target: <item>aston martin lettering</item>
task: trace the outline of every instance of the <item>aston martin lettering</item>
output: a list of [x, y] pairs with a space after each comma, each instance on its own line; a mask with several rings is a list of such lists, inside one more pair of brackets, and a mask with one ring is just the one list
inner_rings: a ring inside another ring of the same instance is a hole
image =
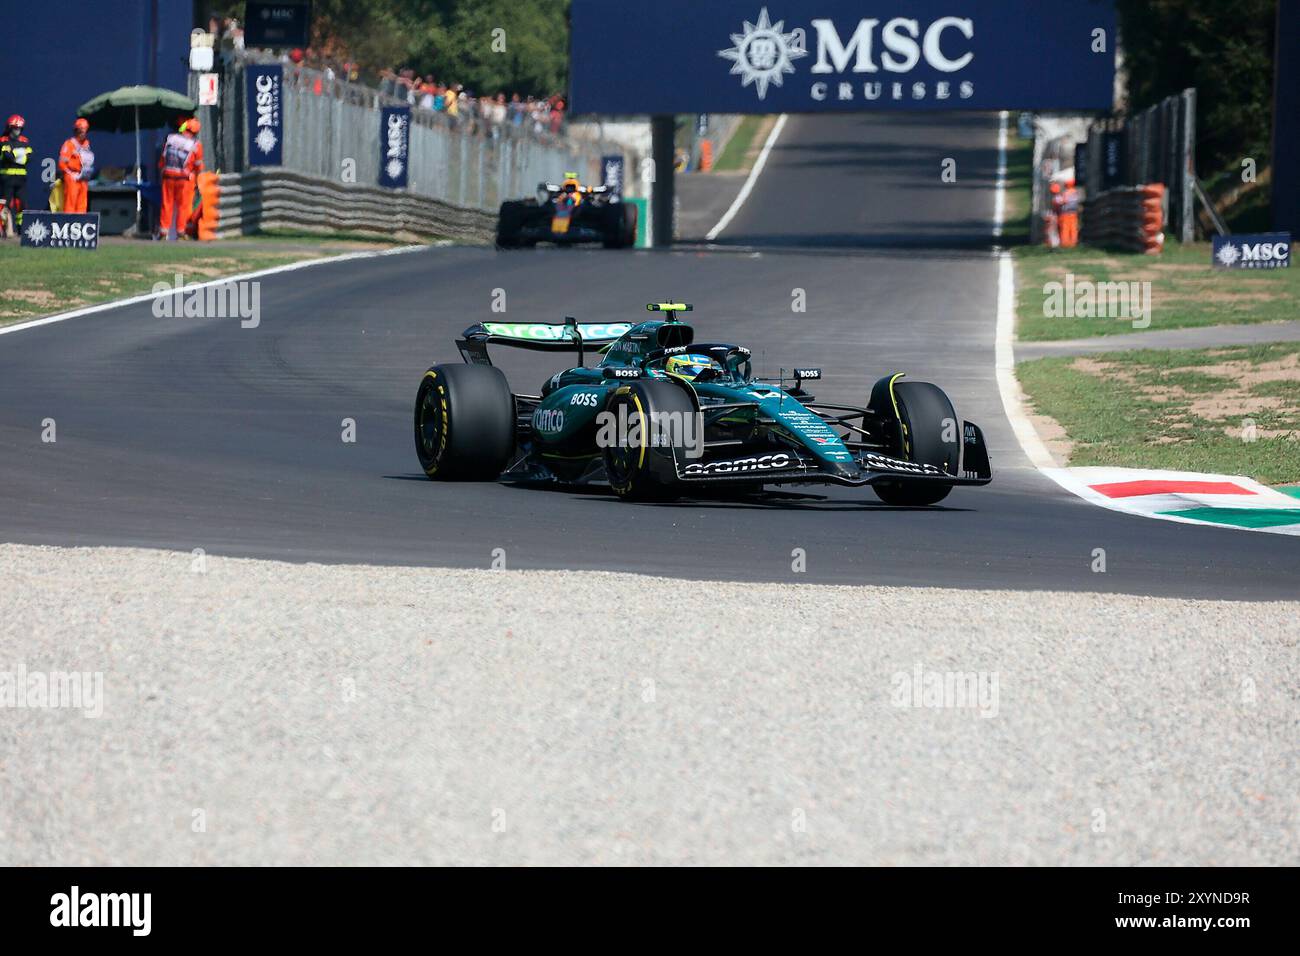
[[724, 461], [704, 463], [693, 463], [686, 466], [683, 473], [688, 476], [722, 475], [743, 473], [776, 471], [799, 467], [798, 460], [785, 452], [767, 455]]

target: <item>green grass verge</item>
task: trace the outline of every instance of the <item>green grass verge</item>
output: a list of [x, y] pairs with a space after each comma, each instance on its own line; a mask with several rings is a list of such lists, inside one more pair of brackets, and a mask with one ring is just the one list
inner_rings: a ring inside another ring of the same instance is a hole
[[[1300, 299], [1300, 269], [1258, 270], [1216, 270], [1211, 267], [1211, 246], [1207, 243], [1178, 244], [1170, 242], [1158, 257], [1124, 253], [1082, 247], [1054, 252], [1040, 245], [1016, 248], [1018, 336], [1021, 341], [1049, 341], [1176, 328], [1300, 319], [1296, 304]], [[1151, 282], [1151, 322], [1146, 330], [1135, 328], [1129, 319], [1044, 316], [1047, 282], [1064, 282], [1071, 273], [1077, 282]]]
[[1029, 242], [1032, 196], [1033, 140], [1020, 138], [1013, 130], [1009, 132], [1007, 166], [1003, 236], [1006, 244], [1019, 245]]
[[[1075, 466], [1100, 465], [1243, 474], [1272, 485], [1300, 482], [1300, 342], [1194, 350], [1147, 350], [1105, 353], [1084, 357], [1054, 357], [1019, 363], [1017, 374], [1035, 410], [1058, 421], [1074, 444], [1069, 463]], [[1254, 441], [1246, 441], [1253, 423]]]
[[[267, 229], [259, 232], [257, 238], [285, 240], [302, 240], [308, 242], [319, 242], [323, 241], [390, 246], [397, 242], [391, 234], [379, 235], [374, 233], [360, 232], [334, 231], [321, 232], [302, 229], [289, 229]], [[424, 242], [440, 241], [446, 237], [422, 234], [419, 241]]]
[[749, 166], [747, 157], [765, 117], [760, 115], [747, 115], [741, 121], [720, 155], [715, 160], [713, 171], [720, 172], [748, 170]]
[[201, 281], [348, 251], [356, 246], [315, 237], [291, 241], [259, 237], [210, 243], [170, 243], [135, 241], [105, 241], [95, 250], [21, 248], [15, 240], [0, 244], [0, 274], [4, 279], [0, 299], [0, 325], [148, 292], [158, 281], [172, 283], [179, 272], [184, 282]]

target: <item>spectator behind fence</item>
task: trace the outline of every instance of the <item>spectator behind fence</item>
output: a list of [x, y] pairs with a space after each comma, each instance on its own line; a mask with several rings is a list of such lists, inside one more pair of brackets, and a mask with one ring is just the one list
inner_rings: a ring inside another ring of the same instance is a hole
[[[477, 97], [461, 84], [440, 81], [431, 74], [417, 74], [411, 67], [396, 69], [380, 69], [375, 86], [383, 96], [405, 102], [413, 108], [446, 115], [456, 125], [466, 121], [473, 127], [482, 122], [491, 128], [492, 135], [499, 135], [499, 127], [507, 125], [518, 130], [529, 129], [536, 135], [559, 134], [566, 117], [566, 103], [560, 94], [542, 97], [502, 91]], [[328, 60], [309, 49], [293, 49], [281, 57], [281, 62], [294, 67], [293, 79], [318, 95], [339, 93], [336, 80], [361, 81], [360, 67], [352, 60]], [[316, 71], [315, 75], [302, 73], [304, 67]]]

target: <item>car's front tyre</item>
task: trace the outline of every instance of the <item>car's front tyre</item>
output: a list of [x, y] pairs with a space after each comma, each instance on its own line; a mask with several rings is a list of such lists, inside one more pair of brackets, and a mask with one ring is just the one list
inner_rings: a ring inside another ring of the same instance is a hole
[[513, 249], [525, 245], [521, 237], [522, 231], [530, 212], [529, 206], [524, 201], [505, 201], [500, 208], [496, 236], [496, 246], [501, 249]]
[[[621, 424], [616, 434], [601, 439], [607, 478], [612, 489], [619, 498], [630, 501], [670, 501], [681, 494], [683, 484], [677, 476], [676, 459], [685, 456], [686, 422], [694, 422], [697, 411], [695, 404], [683, 386], [670, 381], [640, 380], [618, 387], [609, 396], [604, 411], [612, 416], [605, 421]], [[627, 425], [626, 433], [621, 430], [623, 422]]]
[[[934, 465], [949, 474], [957, 474], [961, 450], [961, 424], [947, 395], [938, 386], [923, 382], [896, 382], [893, 387], [893, 395], [901, 425], [902, 448], [898, 449], [899, 457], [918, 463]], [[913, 481], [891, 479], [874, 483], [871, 487], [881, 501], [894, 506], [926, 506], [936, 504], [946, 498], [953, 486], [935, 480]]]

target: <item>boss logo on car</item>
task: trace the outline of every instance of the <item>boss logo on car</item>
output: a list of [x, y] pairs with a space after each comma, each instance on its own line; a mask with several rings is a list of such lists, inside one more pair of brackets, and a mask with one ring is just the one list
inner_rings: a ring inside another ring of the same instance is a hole
[[599, 405], [599, 394], [592, 392], [582, 392], [573, 395], [570, 401], [570, 406], [580, 406], [595, 407]]
[[788, 453], [774, 454], [727, 461], [704, 463], [693, 463], [686, 466], [684, 474], [690, 476], [712, 475], [781, 470], [797, 466], [797, 462]]
[[550, 408], [539, 409], [534, 412], [532, 419], [532, 426], [535, 431], [553, 433], [562, 431], [564, 427], [565, 416], [562, 410]]
[[606, 374], [615, 378], [622, 378], [633, 379], [642, 377], [639, 369], [633, 368], [607, 368]]

